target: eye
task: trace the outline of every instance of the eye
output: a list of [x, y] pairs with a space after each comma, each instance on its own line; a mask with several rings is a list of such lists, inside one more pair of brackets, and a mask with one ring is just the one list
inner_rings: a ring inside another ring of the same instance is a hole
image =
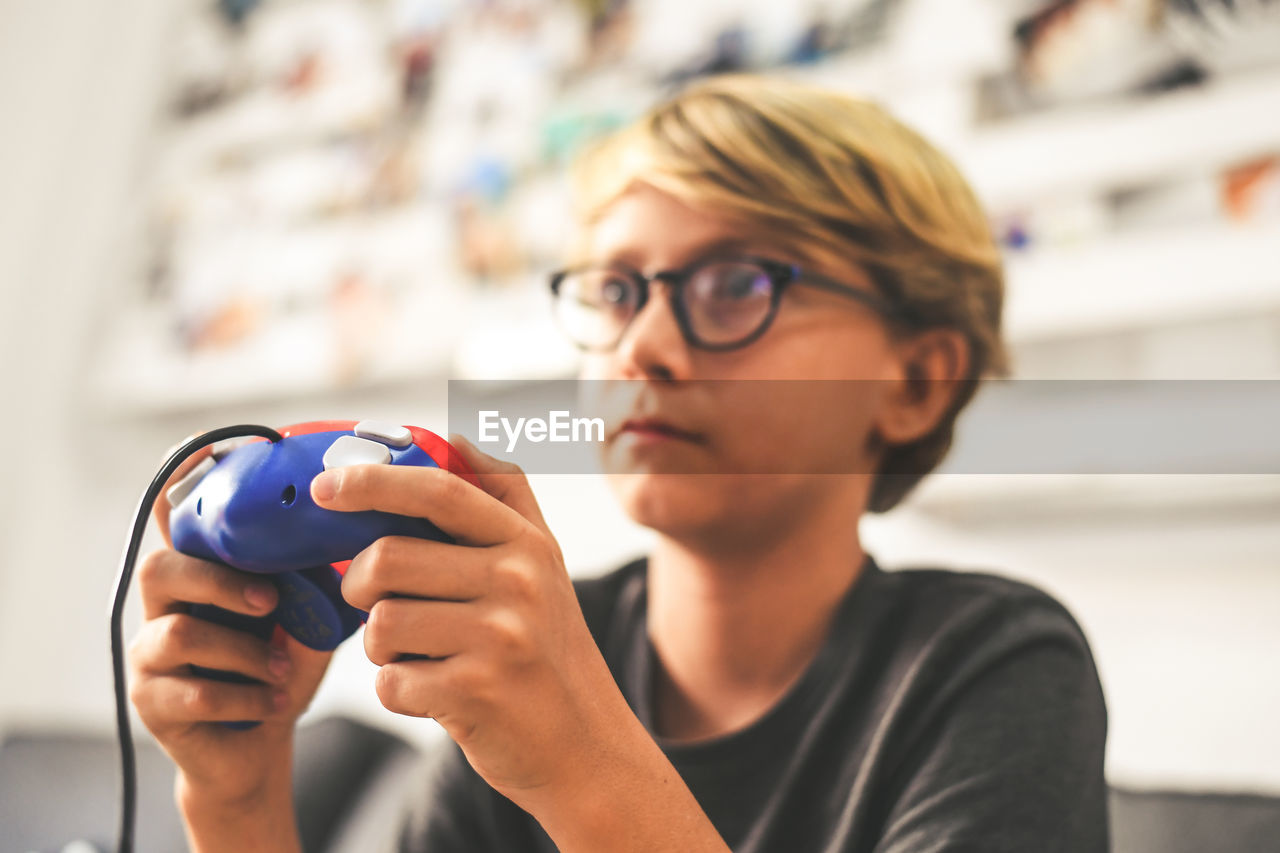
[[611, 278], [604, 282], [601, 287], [600, 294], [601, 301], [607, 304], [614, 305], [628, 301], [628, 287], [625, 281], [618, 278]]
[[754, 264], [738, 262], [710, 264], [695, 275], [692, 284], [698, 298], [714, 304], [727, 306], [739, 303], [753, 303], [759, 300], [768, 300], [772, 290], [772, 283], [765, 271]]
[[287, 507], [292, 505], [296, 498], [297, 491], [295, 485], [288, 485], [283, 491], [281, 495], [281, 504]]
[[197, 502], [195, 510], [198, 517], [202, 515], [202, 509], [203, 499], [199, 498]]
[[717, 295], [723, 298], [738, 300], [751, 298], [755, 296], [767, 294], [769, 289], [769, 282], [767, 278], [761, 271], [746, 267], [731, 268], [720, 280], [717, 289]]

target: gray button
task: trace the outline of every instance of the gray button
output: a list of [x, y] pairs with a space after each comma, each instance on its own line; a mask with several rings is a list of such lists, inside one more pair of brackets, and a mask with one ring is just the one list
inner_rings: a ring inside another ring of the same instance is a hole
[[352, 465], [365, 464], [388, 464], [392, 460], [390, 451], [385, 444], [350, 435], [344, 435], [335, 440], [323, 457], [324, 470]]
[[207, 457], [199, 463], [185, 476], [177, 483], [170, 487], [166, 493], [166, 497], [171, 508], [175, 508], [193, 492], [198, 484], [217, 463], [212, 457]]
[[354, 431], [356, 436], [375, 441], [397, 448], [406, 448], [413, 442], [412, 432], [406, 427], [388, 422], [372, 420], [365, 420], [356, 424]]

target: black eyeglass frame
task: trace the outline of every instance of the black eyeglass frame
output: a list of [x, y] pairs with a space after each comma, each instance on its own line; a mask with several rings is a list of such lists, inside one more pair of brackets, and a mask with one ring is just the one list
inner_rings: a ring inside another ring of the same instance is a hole
[[[649, 301], [652, 282], [662, 282], [668, 284], [670, 306], [684, 340], [698, 349], [720, 352], [742, 348], [758, 340], [770, 328], [778, 313], [783, 294], [790, 286], [798, 284], [809, 285], [856, 300], [871, 308], [889, 322], [902, 322], [905, 318], [904, 312], [880, 294], [815, 273], [805, 271], [801, 265], [758, 256], [729, 255], [703, 258], [678, 269], [659, 271], [647, 276], [637, 270], [618, 264], [586, 264], [555, 271], [549, 277], [550, 292], [557, 299], [562, 284], [569, 276], [594, 270], [608, 271], [625, 275], [637, 288], [637, 300], [631, 315], [610, 344], [595, 346], [582, 343], [562, 327], [565, 333], [580, 350], [596, 352], [608, 352], [615, 348], [625, 335], [627, 330]], [[725, 343], [710, 343], [700, 338], [694, 330], [684, 300], [684, 291], [691, 278], [700, 270], [712, 264], [733, 262], [757, 265], [768, 275], [771, 285], [769, 310], [757, 327], [743, 338]]]

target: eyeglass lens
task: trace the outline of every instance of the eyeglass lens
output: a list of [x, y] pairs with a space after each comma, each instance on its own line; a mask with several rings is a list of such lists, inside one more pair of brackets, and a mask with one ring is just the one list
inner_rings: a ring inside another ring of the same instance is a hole
[[[682, 308], [692, 333], [698, 343], [715, 346], [731, 344], [749, 337], [766, 321], [772, 309], [774, 285], [767, 271], [756, 264], [745, 261], [719, 261], [700, 266], [691, 272], [681, 290]], [[560, 283], [556, 308], [564, 331], [581, 345], [592, 348], [607, 348], [616, 344], [637, 311], [640, 293], [637, 283], [623, 272], [606, 269], [588, 269], [567, 274]]]

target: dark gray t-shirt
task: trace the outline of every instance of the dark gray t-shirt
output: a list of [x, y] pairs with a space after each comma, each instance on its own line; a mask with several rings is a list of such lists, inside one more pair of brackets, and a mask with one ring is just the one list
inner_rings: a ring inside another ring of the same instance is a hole
[[[693, 745], [658, 742], [728, 845], [740, 853], [764, 851], [843, 853], [1099, 853], [1109, 848], [1103, 764], [1106, 718], [1103, 696], [1088, 645], [1074, 619], [1059, 603], [1033, 587], [996, 576], [935, 570], [882, 571], [869, 555], [863, 571], [836, 611], [824, 645], [798, 681], [771, 710], [744, 730]], [[486, 785], [451, 741], [426, 759], [400, 832], [400, 850], [428, 853], [508, 853], [556, 850], [534, 819]], [[650, 686], [656, 660], [646, 628], [646, 561], [641, 559], [603, 577], [576, 583], [584, 615], [622, 691], [642, 722], [652, 732]]]

